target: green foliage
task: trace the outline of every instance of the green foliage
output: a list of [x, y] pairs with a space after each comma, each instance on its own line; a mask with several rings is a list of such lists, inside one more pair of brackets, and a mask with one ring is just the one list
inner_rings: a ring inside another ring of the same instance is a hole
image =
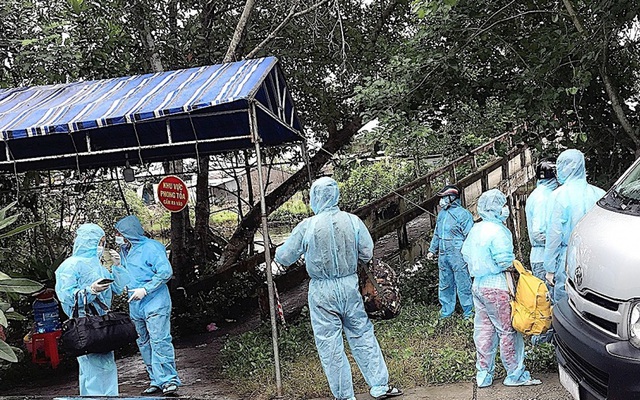
[[439, 271], [437, 261], [430, 261], [425, 259], [417, 260], [414, 266], [406, 267], [400, 272], [399, 277], [401, 292], [404, 299], [417, 304], [434, 305], [438, 305], [438, 287]]
[[22, 278], [7, 278], [9, 279], [0, 280], [0, 292], [10, 293], [29, 294], [36, 292], [41, 289], [42, 289], [43, 285], [37, 282], [28, 279]]
[[371, 164], [352, 165], [346, 168], [343, 166], [343, 171], [348, 172], [348, 176], [340, 185], [340, 207], [345, 210], [349, 211], [353, 210], [385, 195], [408, 180], [408, 177], [405, 170], [399, 165], [390, 160], [385, 161], [378, 161]]
[[256, 279], [247, 273], [234, 273], [233, 277], [223, 282], [217, 283], [212, 290], [206, 293], [199, 293], [191, 299], [188, 309], [182, 312], [174, 312], [172, 316], [176, 322], [175, 326], [180, 334], [190, 334], [206, 331], [206, 327], [209, 323], [226, 319], [234, 319], [245, 313], [247, 309], [256, 307], [257, 301], [255, 295], [259, 284]]
[[[17, 294], [30, 294], [38, 291], [42, 289], [43, 285], [37, 282], [27, 279], [21, 278], [12, 278], [6, 274], [0, 271], [0, 294], [4, 294], [8, 297]], [[0, 297], [0, 327], [3, 329], [8, 327], [8, 319], [21, 319], [22, 317], [11, 309], [10, 304]], [[5, 338], [0, 338], [0, 361], [17, 362], [18, 359], [14, 350], [3, 339]], [[7, 215], [7, 211], [12, 210], [16, 203], [12, 203], [0, 210], [0, 229], [5, 228], [14, 223], [18, 220], [19, 215], [15, 214], [10, 216]], [[28, 228], [20, 227], [3, 234], [2, 237], [6, 238], [26, 230]], [[38, 224], [31, 224], [30, 227], [35, 226]], [[2, 252], [8, 251], [3, 249]]]
[[277, 210], [270, 214], [269, 218], [270, 222], [281, 224], [287, 224], [290, 226], [295, 225], [303, 219], [312, 215], [312, 211], [309, 205], [306, 204], [302, 199], [300, 194], [296, 195], [282, 205]]
[[[19, 360], [18, 359], [13, 349], [5, 342], [1, 340], [0, 341], [0, 360], [2, 360], [12, 362], [16, 362]], [[6, 324], [6, 319], [5, 322]]]
[[238, 214], [232, 211], [225, 210], [218, 211], [212, 212], [210, 218], [210, 222], [215, 225], [220, 225], [233, 224], [237, 223], [238, 219]]
[[557, 362], [554, 345], [550, 343], [544, 343], [534, 346], [527, 346], [526, 357], [527, 368], [533, 371], [554, 371], [557, 367]]
[[[631, 107], [639, 98], [637, 70], [628, 66], [640, 66], [640, 38], [636, 30], [638, 9], [636, 0], [612, 3], [608, 1], [573, 2], [579, 19], [586, 30], [580, 34], [561, 3], [546, 1], [538, 2], [417, 0], [412, 3], [417, 18], [411, 23], [415, 33], [392, 51], [388, 62], [378, 75], [365, 78], [365, 84], [357, 88], [358, 100], [367, 105], [367, 115], [378, 118], [387, 135], [392, 136], [402, 127], [414, 124], [429, 127], [456, 146], [457, 138], [469, 136], [491, 137], [520, 125], [519, 135], [533, 147], [557, 155], [565, 146], [581, 148], [593, 162], [587, 164], [591, 176], [597, 181], [610, 181], [633, 160], [633, 152], [637, 149], [640, 115]], [[608, 73], [621, 106], [621, 113], [614, 113], [610, 96], [603, 86], [601, 73]], [[636, 133], [621, 130], [620, 114], [625, 115]]]

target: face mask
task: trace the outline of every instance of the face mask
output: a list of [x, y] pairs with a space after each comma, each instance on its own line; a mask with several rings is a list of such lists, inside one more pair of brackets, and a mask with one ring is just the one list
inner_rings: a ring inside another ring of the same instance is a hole
[[104, 246], [98, 246], [97, 249], [97, 253], [99, 259], [102, 255], [104, 251]]
[[450, 201], [448, 197], [442, 197], [439, 202], [440, 207], [444, 209], [448, 208], [450, 205]]
[[119, 245], [123, 245], [125, 244], [125, 240], [123, 236], [116, 236], [115, 239], [115, 243]]
[[510, 211], [509, 213], [509, 208], [505, 205], [502, 209], [501, 211], [500, 218], [503, 222], [504, 221], [509, 217]]

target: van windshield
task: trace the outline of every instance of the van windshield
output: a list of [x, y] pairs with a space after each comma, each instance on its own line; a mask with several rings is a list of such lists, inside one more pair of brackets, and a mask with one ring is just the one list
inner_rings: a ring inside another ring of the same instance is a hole
[[637, 164], [627, 177], [615, 186], [600, 200], [599, 205], [626, 213], [640, 215], [640, 164]]

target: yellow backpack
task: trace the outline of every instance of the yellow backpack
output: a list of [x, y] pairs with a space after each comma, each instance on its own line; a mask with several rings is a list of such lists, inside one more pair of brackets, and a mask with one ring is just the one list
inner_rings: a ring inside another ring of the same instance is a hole
[[550, 296], [547, 287], [543, 281], [535, 276], [521, 264], [518, 260], [514, 260], [513, 264], [519, 274], [514, 294], [510, 273], [507, 273], [507, 279], [510, 284], [511, 304], [511, 318], [514, 329], [526, 335], [538, 335], [547, 331], [551, 325], [552, 317]]

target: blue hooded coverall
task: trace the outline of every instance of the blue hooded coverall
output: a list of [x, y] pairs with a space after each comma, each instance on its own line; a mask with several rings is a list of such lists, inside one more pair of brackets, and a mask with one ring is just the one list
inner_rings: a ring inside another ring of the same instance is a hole
[[365, 311], [358, 284], [357, 267], [358, 259], [367, 262], [373, 257], [373, 241], [364, 223], [356, 216], [338, 209], [339, 192], [337, 181], [324, 176], [313, 183], [310, 194], [311, 207], [316, 215], [306, 219], [296, 226], [285, 243], [276, 250], [275, 261], [287, 267], [304, 255], [307, 272], [311, 278], [308, 295], [311, 322], [320, 359], [334, 397], [338, 399], [355, 399], [350, 365], [344, 351], [343, 329], [355, 360], [370, 388], [370, 395], [377, 398], [388, 391], [388, 371], [378, 342], [374, 335], [373, 326]]
[[524, 367], [524, 341], [522, 335], [513, 329], [511, 322], [510, 296], [504, 271], [511, 266], [515, 258], [513, 248], [512, 233], [502, 224], [508, 216], [501, 212], [506, 203], [506, 196], [495, 188], [482, 194], [479, 198], [477, 208], [482, 221], [474, 225], [462, 246], [462, 254], [468, 265], [470, 274], [474, 279], [472, 289], [475, 308], [474, 329], [474, 341], [477, 353], [476, 378], [478, 387], [485, 387], [492, 384], [495, 368], [495, 358], [499, 344], [501, 360], [507, 373], [503, 383], [508, 386], [529, 385], [540, 381], [532, 381], [530, 374]]
[[565, 285], [566, 279], [565, 264], [568, 244], [571, 232], [578, 222], [595, 204], [606, 192], [601, 189], [587, 183], [584, 157], [583, 153], [575, 149], [570, 149], [562, 152], [557, 159], [557, 178], [561, 186], [554, 190], [549, 205], [548, 217], [544, 255], [544, 268], [546, 272], [555, 274], [554, 300], [555, 304], [566, 297]]
[[[99, 241], [106, 235], [102, 228], [95, 224], [88, 223], [80, 226], [77, 230], [72, 255], [63, 262], [57, 269], [55, 273], [56, 279], [55, 291], [67, 316], [72, 316], [76, 295], [78, 293], [79, 311], [80, 315], [84, 315], [84, 304], [95, 302], [96, 296], [110, 308], [113, 294], [121, 294], [124, 286], [121, 274], [116, 274], [114, 282], [105, 290], [97, 294], [92, 294], [90, 287], [94, 282], [102, 278], [114, 279], [111, 273], [101, 265], [98, 250]], [[113, 351], [102, 354], [89, 354], [77, 357], [79, 368], [79, 390], [81, 396], [118, 396], [118, 383], [117, 370]], [[105, 312], [95, 303], [95, 308], [101, 315]], [[122, 267], [114, 267], [116, 271]]]
[[528, 197], [526, 201], [525, 212], [526, 216], [528, 233], [531, 245], [530, 262], [532, 271], [535, 276], [545, 281], [544, 258], [544, 252], [546, 237], [546, 230], [548, 218], [549, 203], [553, 192], [558, 186], [558, 181], [554, 178], [538, 180], [537, 186]]
[[459, 199], [455, 199], [439, 211], [433, 236], [429, 249], [431, 253], [438, 254], [439, 278], [439, 301], [441, 305], [440, 315], [444, 318], [451, 316], [455, 310], [456, 298], [456, 291], [463, 310], [464, 317], [469, 319], [473, 314], [473, 302], [471, 290], [471, 279], [465, 262], [460, 252], [463, 243], [473, 225], [473, 215], [462, 206]]
[[121, 261], [128, 275], [127, 289], [145, 288], [147, 295], [140, 300], [129, 302], [130, 317], [134, 323], [139, 336], [137, 343], [151, 381], [151, 386], [162, 388], [170, 384], [180, 385], [175, 363], [175, 356], [170, 329], [171, 301], [167, 284], [173, 273], [164, 245], [157, 241], [146, 237], [142, 225], [136, 216], [130, 215], [117, 222], [115, 227], [131, 244], [131, 248], [124, 244], [120, 250]]

